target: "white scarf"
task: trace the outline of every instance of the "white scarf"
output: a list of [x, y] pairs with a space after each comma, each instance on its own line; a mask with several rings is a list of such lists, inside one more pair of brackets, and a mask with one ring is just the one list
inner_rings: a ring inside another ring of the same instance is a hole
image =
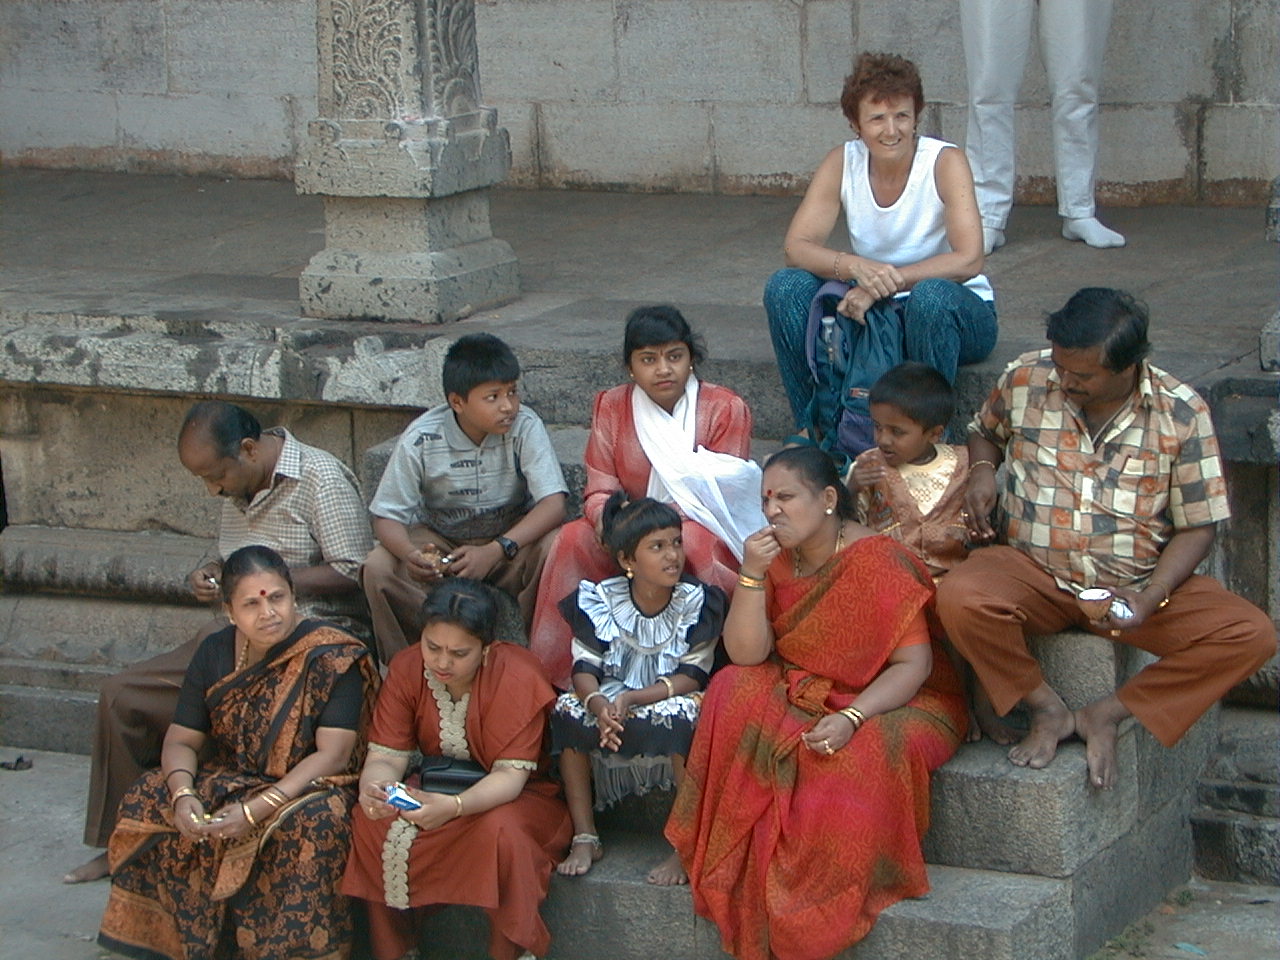
[[632, 389], [632, 414], [638, 440], [651, 466], [647, 495], [662, 502], [675, 503], [687, 516], [708, 529], [727, 545], [738, 560], [742, 559], [744, 538], [766, 525], [760, 506], [761, 469], [756, 463], [700, 447], [695, 452], [698, 380], [691, 372], [682, 396], [669, 414], [637, 386]]

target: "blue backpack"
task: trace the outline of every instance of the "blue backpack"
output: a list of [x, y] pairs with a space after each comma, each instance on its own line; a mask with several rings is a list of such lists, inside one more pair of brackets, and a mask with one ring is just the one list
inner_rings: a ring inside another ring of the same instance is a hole
[[876, 444], [869, 409], [869, 390], [879, 377], [905, 360], [902, 312], [896, 300], [877, 305], [867, 314], [863, 325], [839, 313], [836, 307], [851, 287], [847, 284], [831, 281], [822, 286], [811, 302], [805, 340], [807, 361], [813, 378], [814, 391], [808, 415], [809, 435], [812, 441], [839, 461], [849, 461]]

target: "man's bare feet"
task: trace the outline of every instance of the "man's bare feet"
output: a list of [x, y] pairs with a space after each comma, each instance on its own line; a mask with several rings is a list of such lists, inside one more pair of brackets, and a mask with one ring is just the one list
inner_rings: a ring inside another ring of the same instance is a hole
[[1116, 759], [1119, 722], [1131, 714], [1113, 694], [1107, 698], [1092, 703], [1074, 713], [1075, 732], [1086, 742], [1086, 758], [1090, 785], [1100, 789], [1111, 789], [1117, 781], [1117, 764]]
[[688, 883], [688, 876], [677, 853], [673, 850], [669, 856], [650, 871], [646, 879], [648, 883], [663, 886], [683, 885]]
[[584, 833], [573, 836], [569, 854], [557, 867], [557, 872], [565, 876], [579, 876], [588, 872], [591, 868], [603, 855], [602, 843], [597, 835]]
[[107, 854], [103, 852], [63, 876], [62, 882], [66, 884], [76, 884], [96, 881], [109, 876], [109, 869]]
[[1054, 758], [1059, 742], [1071, 736], [1075, 731], [1074, 716], [1056, 694], [1051, 691], [1053, 702], [1043, 702], [1039, 706], [1028, 703], [1030, 714], [1030, 729], [1027, 735], [1009, 751], [1009, 761], [1015, 765], [1039, 769], [1046, 767]]

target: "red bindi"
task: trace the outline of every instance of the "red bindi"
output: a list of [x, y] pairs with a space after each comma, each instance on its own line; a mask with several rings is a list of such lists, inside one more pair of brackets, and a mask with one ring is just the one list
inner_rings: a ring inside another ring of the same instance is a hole
[[772, 498], [775, 492], [770, 489], [766, 491], [766, 498]]
[[267, 592], [265, 589], [261, 590], [260, 591], [260, 596], [265, 597], [267, 596]]

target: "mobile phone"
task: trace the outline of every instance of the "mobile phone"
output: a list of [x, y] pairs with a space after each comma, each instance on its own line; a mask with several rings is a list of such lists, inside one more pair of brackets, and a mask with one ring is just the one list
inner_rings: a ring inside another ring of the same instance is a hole
[[421, 808], [422, 804], [409, 794], [405, 785], [400, 782], [395, 782], [385, 787], [386, 803], [401, 810], [415, 810]]

